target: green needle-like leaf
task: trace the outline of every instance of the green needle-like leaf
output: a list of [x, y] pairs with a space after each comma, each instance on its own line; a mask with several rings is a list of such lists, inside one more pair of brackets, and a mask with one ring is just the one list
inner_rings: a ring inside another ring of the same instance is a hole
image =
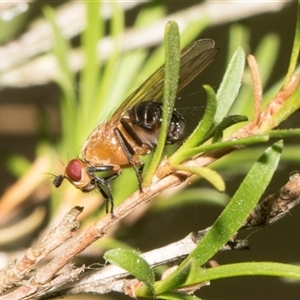
[[212, 127], [214, 118], [216, 112], [217, 106], [216, 96], [212, 88], [208, 86], [203, 86], [207, 93], [207, 106], [203, 117], [201, 121], [194, 131], [187, 140], [174, 155], [169, 158], [170, 164], [178, 164], [182, 161], [187, 158], [185, 154], [186, 151], [200, 144], [201, 143], [211, 127]]
[[287, 86], [291, 79], [294, 73], [295, 69], [296, 68], [300, 50], [300, 1], [298, 0], [298, 5], [297, 9], [298, 9], [297, 19], [295, 35], [293, 47], [288, 72], [285, 79], [284, 86], [285, 87]]
[[286, 264], [269, 262], [251, 262], [247, 263], [242, 263], [230, 264], [207, 269], [198, 267], [198, 272], [194, 272], [193, 277], [189, 278], [186, 284], [189, 285], [196, 284], [200, 282], [207, 281], [224, 278], [243, 276], [254, 276], [252, 275], [261, 276], [279, 276], [283, 277], [288, 278], [300, 279], [300, 267]]
[[200, 176], [210, 182], [216, 189], [220, 191], [224, 191], [225, 189], [225, 184], [222, 178], [217, 172], [205, 167], [191, 167], [180, 165], [173, 165], [173, 167], [179, 170], [183, 170], [189, 172], [194, 173]]
[[234, 140], [229, 140], [225, 141], [217, 142], [213, 144], [201, 145], [203, 146], [196, 147], [190, 150], [187, 150], [185, 154], [187, 158], [188, 157], [191, 157], [205, 151], [215, 150], [224, 148], [228, 147], [241, 146], [251, 145], [257, 143], [267, 142], [270, 138], [271, 137], [267, 134], [264, 135], [260, 134], [261, 135], [257, 135], [249, 136], [247, 137]]
[[245, 54], [242, 48], [238, 48], [238, 49], [233, 56], [228, 66], [219, 89], [217, 93], [217, 101], [218, 105], [216, 113], [214, 119], [214, 123], [216, 127], [219, 124], [227, 114], [237, 96], [238, 92], [240, 88], [245, 64]]
[[[266, 187], [269, 183], [277, 167], [281, 153], [283, 145], [282, 141], [279, 141], [265, 151], [265, 152], [254, 165], [227, 206], [208, 232], [195, 249], [172, 274], [172, 277], [176, 277], [177, 273], [179, 274], [190, 264], [190, 260], [196, 259], [201, 267], [204, 263], [208, 260], [235, 234], [253, 209], [260, 198]], [[169, 277], [160, 284], [167, 287], [168, 287], [171, 276]]]
[[171, 21], [166, 25], [165, 36], [165, 49], [166, 53], [164, 85], [163, 104], [163, 113], [160, 133], [157, 147], [152, 160], [151, 164], [149, 168], [148, 173], [144, 181], [146, 185], [151, 179], [157, 167], [160, 162], [161, 158], [164, 148], [170, 121], [173, 112], [177, 91], [180, 66], [180, 42], [179, 31], [178, 26], [176, 22]]
[[187, 260], [192, 257], [198, 259], [200, 265], [204, 264], [213, 255], [233, 236], [253, 209], [260, 198], [266, 187], [269, 183], [277, 167], [281, 153], [283, 145], [282, 141], [279, 141], [269, 148], [265, 152], [254, 165], [245, 178], [235, 194], [227, 206], [212, 227], [208, 234], [203, 239]]
[[57, 61], [59, 72], [58, 78], [56, 78], [57, 82], [62, 90], [63, 98], [60, 104], [61, 105], [62, 123], [62, 133], [64, 138], [62, 147], [65, 154], [69, 151], [70, 147], [73, 148], [77, 148], [78, 144], [76, 131], [74, 135], [74, 128], [76, 128], [76, 96], [74, 87], [75, 85], [75, 77], [71, 70], [67, 57], [68, 57], [69, 49], [68, 41], [65, 40], [59, 27], [56, 21], [55, 13], [51, 7], [45, 7], [43, 11], [46, 18], [49, 22], [55, 39], [54, 48], [53, 50]]
[[143, 282], [144, 282], [153, 295], [154, 293], [153, 283], [154, 281], [154, 274], [148, 263], [136, 252], [123, 249], [115, 249], [109, 251], [105, 253], [104, 258], [108, 261], [122, 268]]
[[155, 291], [157, 295], [161, 294], [161, 293], [166, 291], [170, 291], [177, 288], [182, 285], [186, 280], [188, 276], [191, 265], [192, 264], [188, 263], [185, 266], [178, 271], [178, 270], [175, 271], [168, 276], [167, 279], [156, 283], [155, 286]]

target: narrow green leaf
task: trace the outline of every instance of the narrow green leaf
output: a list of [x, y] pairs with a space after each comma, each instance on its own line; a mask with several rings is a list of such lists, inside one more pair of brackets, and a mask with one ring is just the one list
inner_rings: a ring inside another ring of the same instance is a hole
[[172, 275], [174, 276], [188, 265], [191, 259], [196, 259], [201, 266], [216, 253], [238, 230], [255, 206], [271, 179], [279, 161], [283, 145], [282, 141], [279, 141], [265, 151], [265, 152], [254, 165], [245, 178], [237, 191], [227, 206], [208, 232], [194, 250], [175, 271]]
[[248, 121], [248, 117], [244, 115], [228, 115], [230, 116], [225, 116], [221, 122], [218, 126], [223, 130], [224, 130], [230, 127], [231, 126], [241, 122], [245, 122]]
[[267, 134], [264, 135], [261, 134], [257, 135], [249, 136], [247, 137], [234, 140], [230, 140], [217, 142], [213, 144], [203, 145], [186, 151], [184, 154], [187, 158], [201, 153], [205, 151], [215, 150], [224, 148], [228, 147], [241, 146], [251, 145], [257, 143], [267, 142], [269, 140], [270, 136]]
[[206, 136], [205, 141], [213, 136], [214, 136], [213, 141], [213, 143], [222, 139], [223, 137], [223, 131], [231, 126], [241, 122], [249, 121], [248, 120], [247, 116], [241, 115], [231, 115], [229, 116], [225, 116], [219, 125], [217, 125], [215, 131], [212, 131]]
[[[169, 158], [170, 164], [178, 164], [182, 161], [190, 157], [190, 153], [195, 153], [194, 147], [212, 136], [215, 129], [225, 118], [233, 103], [238, 93], [240, 87], [244, 69], [245, 61], [245, 55], [243, 50], [240, 47], [233, 56], [229, 64], [216, 96], [212, 89], [207, 86], [205, 86], [208, 95], [207, 108], [203, 119], [194, 132], [188, 139], [184, 145]], [[217, 131], [221, 134], [223, 131]]]
[[214, 117], [217, 110], [217, 102], [216, 95], [214, 91], [210, 86], [206, 85], [204, 87], [205, 91], [206, 89], [207, 97], [207, 104], [204, 116], [200, 123], [195, 130], [192, 135], [191, 138], [189, 138], [187, 142], [187, 146], [190, 148], [198, 145], [202, 143], [209, 130], [213, 124]]
[[205, 84], [204, 88], [207, 94], [207, 104], [205, 112], [203, 118], [193, 132], [176, 153], [169, 158], [170, 164], [178, 164], [186, 158], [184, 154], [187, 150], [192, 148], [202, 143], [203, 140], [210, 128], [212, 127], [215, 114], [217, 109], [217, 105], [216, 96], [212, 88], [206, 85]]
[[247, 263], [238, 263], [225, 265], [221, 265], [214, 268], [205, 269], [198, 267], [198, 273], [194, 273], [193, 277], [189, 277], [188, 281], [186, 283], [187, 285], [198, 284], [205, 281], [214, 280], [224, 278], [244, 276], [278, 276], [288, 278], [300, 279], [300, 267], [281, 263], [269, 262], [251, 262]]
[[160, 133], [157, 147], [153, 156], [151, 164], [149, 167], [148, 173], [144, 181], [146, 185], [151, 179], [157, 167], [160, 162], [161, 158], [164, 148], [170, 121], [173, 111], [177, 92], [179, 75], [180, 67], [180, 38], [178, 26], [176, 22], [170, 21], [167, 25], [165, 31], [165, 54], [166, 54], [164, 82], [163, 105], [163, 113]]
[[227, 114], [237, 96], [238, 92], [240, 88], [245, 64], [245, 54], [242, 48], [238, 48], [231, 60], [228, 66], [219, 89], [217, 93], [217, 101], [218, 105], [214, 120], [215, 126], [219, 124]]
[[203, 264], [219, 250], [221, 246], [227, 242], [237, 231], [253, 209], [268, 185], [277, 167], [281, 153], [283, 145], [282, 141], [279, 141], [265, 151], [265, 152], [254, 165], [245, 178], [230, 202], [216, 221], [207, 235], [203, 239], [186, 261], [188, 261], [190, 257], [195, 257], [199, 262], [201, 266]]
[[246, 26], [240, 24], [242, 23], [232, 23], [234, 24], [230, 26], [229, 32], [229, 36], [228, 43], [229, 43], [228, 48], [228, 55], [227, 62], [229, 63], [231, 58], [238, 47], [242, 47], [242, 48], [246, 49], [249, 47], [250, 35], [250, 29]]
[[179, 170], [181, 170], [193, 173], [198, 175], [205, 179], [209, 182], [219, 191], [224, 191], [225, 189], [225, 183], [222, 178], [217, 172], [206, 167], [192, 167], [180, 165], [173, 165], [173, 167]]
[[[81, 131], [80, 135], [83, 141], [86, 135], [86, 131], [90, 129], [86, 125], [88, 121], [94, 122], [94, 118], [91, 119], [91, 111], [95, 109], [95, 103], [97, 100], [97, 91], [99, 80], [99, 71], [98, 52], [97, 48], [98, 42], [103, 34], [103, 24], [100, 23], [99, 13], [101, 5], [101, 1], [87, 1], [85, 5], [87, 25], [85, 30], [83, 32], [81, 38], [84, 60], [85, 61], [84, 66], [80, 74], [80, 79], [82, 88], [80, 89], [79, 98], [79, 108], [82, 122], [78, 126], [77, 130]], [[81, 126], [83, 122], [86, 126]], [[95, 127], [95, 123], [90, 125]]]
[[[176, 270], [172, 273], [165, 279], [161, 281], [155, 283], [155, 295], [160, 297], [162, 295], [171, 295], [170, 291], [172, 291], [179, 288], [179, 287], [184, 286], [192, 268], [196, 268], [192, 265], [196, 265], [198, 263], [194, 260], [190, 260], [190, 262], [186, 264], [183, 268], [181, 268], [180, 272], [177, 272], [178, 269]], [[147, 297], [149, 293], [145, 287], [141, 287], [136, 291], [136, 295], [140, 297]], [[181, 299], [191, 299], [189, 298], [178, 298]]]
[[[62, 34], [61, 30], [58, 25], [56, 20], [56, 16], [54, 10], [50, 7], [46, 6], [43, 10], [43, 12], [47, 20], [50, 24], [53, 32], [55, 42], [54, 45], [54, 52], [61, 72], [58, 83], [61, 85], [63, 84], [68, 93], [72, 93], [73, 86], [74, 80], [74, 76], [70, 68], [69, 64], [69, 60], [67, 59], [69, 50], [69, 45], [68, 43]], [[75, 100], [75, 98], [70, 97], [66, 99]], [[62, 80], [65, 78], [65, 81]]]
[[213, 137], [212, 144], [214, 144], [218, 142], [222, 141], [223, 137], [224, 137], [223, 134], [223, 130], [219, 127], [221, 126], [217, 126], [213, 132], [211, 133], [213, 133]]
[[30, 168], [31, 164], [31, 163], [28, 159], [23, 156], [16, 154], [12, 154], [5, 159], [5, 164], [6, 166], [14, 176], [18, 178], [24, 175], [26, 171]]
[[211, 20], [210, 18], [205, 16], [201, 16], [201, 18], [199, 18], [189, 23], [187, 23], [185, 28], [181, 28], [181, 44], [183, 48], [187, 46], [193, 42], [194, 41], [198, 39], [201, 34], [210, 24]]
[[62, 120], [62, 133], [63, 137], [62, 140], [63, 144], [62, 147], [63, 151], [66, 156], [70, 148], [77, 149], [79, 145], [77, 140], [76, 131], [74, 135], [74, 128], [76, 128], [76, 98], [74, 86], [75, 86], [75, 77], [70, 68], [68, 59], [69, 53], [69, 46], [67, 40], [63, 37], [62, 32], [56, 22], [55, 13], [51, 7], [46, 7], [42, 10], [47, 20], [50, 24], [53, 32], [54, 38], [54, 47], [53, 51], [58, 64], [59, 74], [56, 80], [62, 91], [62, 101], [60, 101]]
[[161, 153], [163, 151], [172, 114], [174, 109], [174, 105], [177, 93], [179, 75], [180, 67], [180, 40], [179, 29], [177, 23], [171, 20], [166, 27], [166, 55], [165, 70], [164, 85], [163, 108], [163, 118], [161, 126], [161, 130], [158, 143], [162, 146]]
[[155, 283], [155, 291], [156, 295], [160, 295], [161, 293], [175, 289], [184, 284], [188, 276], [191, 265], [190, 263], [186, 263], [184, 267], [176, 270], [172, 273], [165, 279], [161, 281]]
[[[150, 6], [146, 6], [141, 10], [140, 10], [135, 20], [134, 27], [135, 28], [144, 28], [148, 26], [149, 27], [150, 26], [159, 20], [165, 17], [165, 16], [167, 12], [167, 8], [165, 6], [161, 5], [148, 5]], [[154, 73], [154, 70], [151, 72], [150, 73]]]
[[287, 86], [291, 79], [295, 71], [295, 69], [297, 65], [299, 55], [300, 47], [300, 1], [298, 0], [297, 15], [297, 20], [295, 34], [294, 42], [291, 57], [288, 72], [285, 79], [283, 87], [287, 87]]
[[263, 88], [265, 86], [268, 80], [272, 74], [275, 63], [278, 63], [277, 56], [278, 58], [278, 54], [280, 47], [280, 40], [279, 36], [273, 33], [267, 35], [262, 39], [255, 52], [255, 57], [259, 67], [259, 71], [262, 84]]
[[96, 100], [94, 103], [94, 107], [90, 105], [90, 109], [94, 120], [96, 120], [97, 123], [101, 117], [106, 116], [112, 112], [120, 103], [116, 103], [114, 99], [110, 98], [110, 94], [111, 94], [115, 87], [116, 77], [119, 81], [118, 74], [119, 76], [118, 70], [120, 58], [121, 48], [121, 37], [124, 31], [125, 23], [124, 16], [124, 12], [117, 1], [111, 1], [112, 17], [109, 25], [110, 27], [110, 34], [112, 38], [113, 45], [112, 50], [110, 53], [109, 58], [106, 62], [105, 67], [101, 71], [101, 84], [98, 85], [98, 90]]
[[179, 207], [184, 205], [193, 204], [191, 205], [207, 203], [211, 205], [225, 206], [229, 202], [229, 197], [227, 194], [218, 192], [213, 188], [187, 188], [189, 189], [184, 189], [178, 193], [174, 194], [172, 197], [172, 201], [156, 201], [154, 207], [154, 212], [171, 209], [175, 207]]
[[278, 130], [273, 130], [268, 133], [270, 137], [275, 138], [284, 138], [299, 137], [300, 135], [300, 129], [280, 129]]
[[285, 101], [279, 110], [264, 122], [260, 129], [262, 131], [268, 131], [271, 129], [276, 127], [285, 120], [289, 117], [295, 112], [299, 110], [300, 106], [300, 85], [299, 83], [296, 89], [292, 95]]
[[153, 295], [154, 293], [154, 289], [153, 285], [154, 279], [154, 273], [147, 262], [136, 252], [123, 249], [112, 249], [114, 250], [107, 251], [104, 255], [104, 259], [122, 268], [140, 280], [145, 283], [145, 284]]
[[[151, 74], [155, 72], [164, 62], [163, 56], [165, 50], [162, 44], [157, 46], [151, 54], [149, 58], [142, 67], [137, 77], [140, 77], [139, 84], [136, 85], [136, 87], [145, 81], [149, 76], [140, 76], [140, 74]], [[202, 18], [198, 20], [187, 25], [187, 27], [181, 32], [180, 39], [180, 44], [182, 49], [186, 47], [196, 40], [202, 30], [203, 31], [208, 24], [208, 22], [206, 19]], [[149, 21], [146, 25], [149, 26]]]
[[[263, 88], [264, 88], [270, 77], [272, 73], [274, 65], [277, 61], [280, 40], [278, 35], [274, 34], [268, 34], [261, 40], [256, 50], [255, 51], [254, 56], [257, 62], [259, 69], [260, 76]], [[243, 85], [239, 92], [238, 100], [234, 104], [231, 109], [231, 113], [247, 114], [250, 120], [253, 115], [254, 110], [253, 95], [253, 84], [250, 72], [249, 68], [250, 67], [246, 68], [243, 80]], [[263, 97], [263, 103], [268, 103], [273, 98], [275, 93], [279, 90], [277, 89], [271, 93], [271, 97]]]

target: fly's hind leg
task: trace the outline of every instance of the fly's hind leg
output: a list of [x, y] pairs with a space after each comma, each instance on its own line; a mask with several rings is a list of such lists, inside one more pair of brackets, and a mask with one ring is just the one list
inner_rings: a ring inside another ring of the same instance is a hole
[[134, 170], [134, 171], [136, 175], [140, 192], [143, 192], [142, 185], [143, 177], [142, 179], [142, 174], [144, 166], [144, 164], [142, 161], [136, 162], [133, 157], [133, 156], [135, 153], [133, 149], [124, 136], [121, 131], [117, 128], [115, 128], [114, 131], [121, 146], [123, 151], [130, 163], [130, 164]]

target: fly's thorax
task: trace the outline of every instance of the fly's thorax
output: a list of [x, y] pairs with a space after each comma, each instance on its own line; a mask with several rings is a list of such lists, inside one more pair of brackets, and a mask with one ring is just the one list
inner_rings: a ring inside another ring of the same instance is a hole
[[125, 166], [129, 164], [129, 162], [123, 151], [117, 138], [114, 131], [117, 126], [118, 126], [119, 122], [105, 122], [105, 123], [98, 125], [91, 134], [84, 145], [81, 152], [81, 156], [84, 161], [89, 165], [96, 166], [106, 166], [104, 165], [112, 166], [116, 166], [118, 165]]
[[99, 124], [91, 133], [84, 144], [82, 148], [82, 152], [84, 155], [84, 152], [93, 150], [95, 148], [99, 146], [99, 142], [100, 143], [106, 138], [104, 137], [109, 137], [112, 133], [111, 134], [112, 130], [113, 127], [111, 126], [106, 122]]

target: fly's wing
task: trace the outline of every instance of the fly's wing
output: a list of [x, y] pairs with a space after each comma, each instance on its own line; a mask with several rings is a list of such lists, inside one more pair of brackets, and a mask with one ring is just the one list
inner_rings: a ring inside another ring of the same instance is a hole
[[[212, 62], [219, 52], [219, 48], [215, 48], [215, 42], [210, 39], [203, 39], [195, 42], [182, 50], [181, 55], [180, 69], [178, 87], [178, 93], [196, 77]], [[143, 101], [152, 100], [161, 101], [163, 97], [164, 73], [164, 65], [155, 72], [136, 90], [125, 100], [113, 115], [111, 118], [117, 120], [120, 115], [137, 103]]]
[[[100, 150], [105, 146], [103, 144], [105, 139], [111, 139], [110, 134], [112, 130], [120, 121], [121, 114], [125, 112], [134, 105], [139, 102], [150, 100], [162, 101], [163, 96], [164, 74], [164, 65], [155, 72], [136, 90], [128, 97], [107, 122], [96, 127], [90, 135], [82, 149], [82, 156], [85, 157], [89, 153], [91, 157], [95, 156], [99, 157], [99, 153], [95, 153], [92, 151], [97, 151], [99, 145], [101, 145]], [[214, 59], [219, 52], [219, 48], [215, 48], [215, 44], [213, 40], [209, 39], [203, 39], [195, 42], [182, 50], [181, 54], [180, 69], [178, 87], [178, 93], [207, 67]]]

